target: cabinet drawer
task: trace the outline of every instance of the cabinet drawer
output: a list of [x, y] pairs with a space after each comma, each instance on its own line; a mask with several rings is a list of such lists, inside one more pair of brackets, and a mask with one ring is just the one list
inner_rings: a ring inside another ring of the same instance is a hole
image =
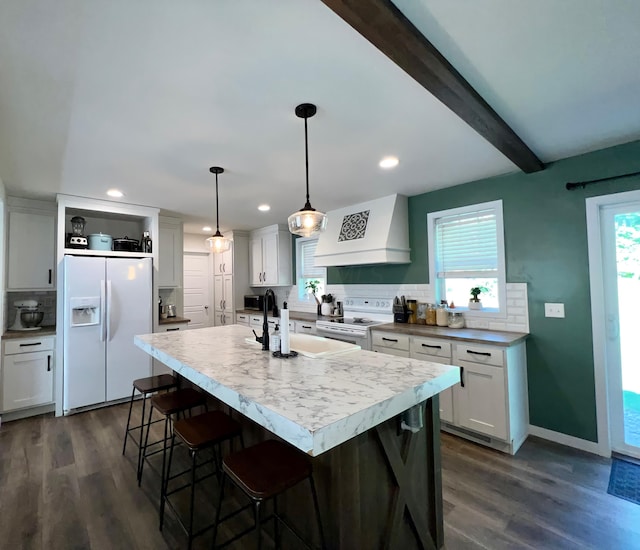
[[236, 316], [236, 324], [240, 324], [244, 325], [249, 326], [250, 322], [250, 318], [248, 314], [237, 313]]
[[440, 364], [451, 365], [451, 359], [447, 357], [442, 357], [434, 355], [426, 354], [422, 353], [418, 353], [411, 351], [411, 357], [419, 360], [432, 362]]
[[411, 342], [411, 351], [414, 353], [426, 354], [450, 359], [452, 354], [451, 343], [447, 341], [440, 339], [420, 337], [412, 337]]
[[316, 326], [314, 322], [297, 321], [295, 325], [296, 326], [295, 331], [298, 333], [316, 334]]
[[37, 338], [29, 338], [10, 340], [5, 342], [5, 354], [8, 355], [22, 353], [27, 353], [39, 351], [53, 350], [55, 338], [50, 336], [49, 337]]
[[502, 349], [498, 348], [472, 344], [456, 344], [456, 352], [458, 360], [463, 360], [481, 364], [485, 364], [497, 366], [504, 366], [504, 353]]
[[158, 332], [172, 332], [182, 330], [186, 330], [188, 327], [188, 323], [172, 323], [174, 324], [160, 325]]
[[372, 332], [372, 344], [375, 346], [379, 346], [389, 348], [409, 351], [409, 335], [381, 332]]
[[250, 315], [249, 320], [250, 318], [250, 326], [253, 327], [261, 327], [263, 323], [263, 318], [262, 316], [254, 315]]

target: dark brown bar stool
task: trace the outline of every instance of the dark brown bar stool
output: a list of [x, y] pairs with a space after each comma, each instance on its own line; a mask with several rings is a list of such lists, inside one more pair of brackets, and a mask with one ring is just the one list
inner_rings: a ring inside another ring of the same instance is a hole
[[[280, 547], [279, 523], [284, 524], [307, 548], [312, 548], [288, 522], [277, 513], [277, 496], [306, 479], [310, 482], [312, 495], [321, 542], [321, 547], [325, 549], [325, 544], [316, 490], [313, 479], [311, 463], [307, 456], [287, 444], [274, 440], [267, 440], [251, 447], [229, 455], [222, 460], [223, 472], [213, 537], [212, 548], [220, 548], [228, 545], [255, 529], [257, 540], [257, 548], [261, 549], [261, 522], [274, 518], [276, 547]], [[246, 506], [229, 514], [223, 518], [220, 517], [224, 493], [224, 487], [227, 477], [252, 501], [255, 525], [234, 536], [219, 546], [215, 546], [217, 531], [220, 523], [236, 515], [248, 507]], [[262, 502], [273, 498], [273, 515], [261, 520], [260, 513]]]
[[[122, 454], [125, 454], [128, 438], [131, 437], [138, 450], [138, 455], [136, 472], [139, 472], [143, 445], [142, 445], [146, 404], [149, 394], [156, 393], [160, 391], [167, 391], [177, 387], [178, 381], [174, 376], [167, 374], [153, 376], [139, 379], [133, 381], [133, 387], [131, 396], [130, 405], [124, 439]], [[136, 392], [142, 393], [142, 410], [140, 424], [132, 427], [130, 424], [132, 412], [132, 408]], [[137, 442], [131, 432], [139, 429], [139, 437]], [[152, 423], [162, 421], [157, 420]]]
[[[145, 459], [160, 452], [163, 453], [161, 480], [164, 480], [167, 444], [172, 416], [189, 411], [196, 407], [202, 406], [206, 408], [206, 395], [191, 388], [186, 388], [162, 394], [157, 394], [151, 397], [151, 406], [149, 410], [145, 440], [142, 450], [138, 474], [138, 485], [140, 485], [142, 477]], [[153, 410], [155, 410], [164, 417], [164, 437], [150, 444], [148, 442]], [[150, 452], [149, 448], [159, 444], [162, 443], [162, 449], [157, 449]], [[162, 495], [162, 482], [161, 484], [161, 497]]]
[[[214, 526], [212, 524], [193, 533], [193, 525], [195, 490], [195, 484], [214, 475], [221, 477], [220, 458], [220, 443], [239, 436], [244, 449], [240, 424], [221, 411], [211, 411], [199, 415], [174, 421], [166, 475], [163, 481], [160, 511], [160, 531], [163, 526], [165, 503], [171, 507], [178, 521], [188, 535], [188, 549], [191, 550], [192, 540]], [[188, 448], [191, 458], [191, 468], [171, 476], [171, 469], [176, 437]], [[185, 524], [169, 498], [173, 494], [183, 490], [191, 487], [190, 502], [190, 511], [188, 525]], [[190, 483], [169, 491], [169, 481], [190, 473]], [[215, 464], [215, 471], [197, 478], [196, 472], [198, 468], [212, 462]], [[200, 451], [212, 449], [212, 458], [197, 465], [197, 457]]]

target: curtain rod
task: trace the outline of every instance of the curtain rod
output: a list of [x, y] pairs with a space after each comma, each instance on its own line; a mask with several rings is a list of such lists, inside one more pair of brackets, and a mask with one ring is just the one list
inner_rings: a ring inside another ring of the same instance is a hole
[[566, 190], [573, 190], [579, 187], [584, 188], [589, 185], [606, 181], [614, 180], [628, 177], [640, 175], [640, 171], [634, 172], [615, 176], [602, 178], [591, 180], [576, 182], [570, 182], [566, 183]]

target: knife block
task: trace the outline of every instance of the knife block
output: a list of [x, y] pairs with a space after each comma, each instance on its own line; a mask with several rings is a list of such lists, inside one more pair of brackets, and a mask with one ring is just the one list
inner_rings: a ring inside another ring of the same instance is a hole
[[408, 315], [408, 311], [403, 311], [405, 312], [395, 312], [394, 315], [394, 322], [397, 323], [407, 323]]

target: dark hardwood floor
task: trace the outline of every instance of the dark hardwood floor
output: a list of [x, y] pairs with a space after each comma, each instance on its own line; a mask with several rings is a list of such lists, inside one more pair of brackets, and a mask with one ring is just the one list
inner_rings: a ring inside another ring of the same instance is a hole
[[[50, 415], [5, 423], [0, 428], [0, 549], [186, 549], [186, 537], [171, 514], [167, 512], [164, 531], [159, 533], [157, 520], [158, 476], [149, 467], [145, 472], [142, 487], [138, 488], [135, 479], [135, 446], [129, 445], [126, 457], [121, 456], [122, 437], [128, 406], [120, 405], [57, 419]], [[515, 457], [495, 452], [443, 433], [442, 452], [446, 549], [565, 549], [640, 549], [640, 506], [606, 494], [611, 461], [532, 438], [526, 442]], [[197, 498], [202, 522], [212, 511], [217, 493], [213, 477], [210, 485], [204, 484]], [[210, 548], [210, 532], [194, 541], [194, 549]], [[245, 539], [234, 548], [251, 548], [250, 541]]]

